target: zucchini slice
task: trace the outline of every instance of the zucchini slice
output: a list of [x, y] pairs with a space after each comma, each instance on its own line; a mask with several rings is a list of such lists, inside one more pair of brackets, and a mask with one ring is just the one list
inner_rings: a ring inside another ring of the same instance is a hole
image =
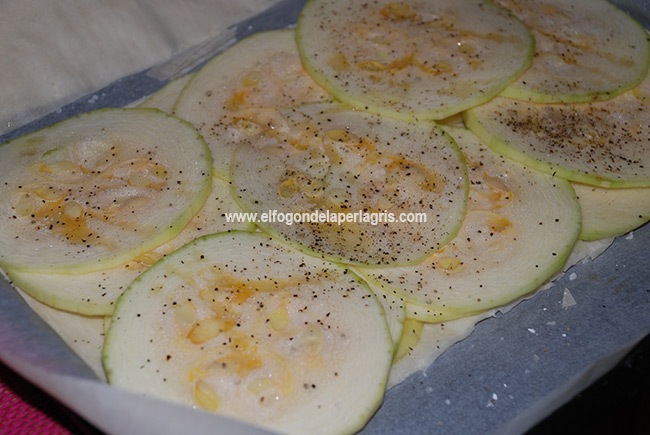
[[488, 317], [494, 313], [485, 313], [477, 316], [465, 317], [442, 323], [428, 323], [406, 318], [404, 325], [403, 340], [400, 344], [390, 372], [387, 389], [391, 388], [402, 382], [409, 376], [416, 372], [425, 370], [441, 355], [454, 344], [469, 336], [478, 322]]
[[582, 230], [579, 239], [590, 241], [623, 235], [650, 221], [650, 188], [632, 188], [624, 189], [602, 188], [575, 183], [572, 183], [582, 210]]
[[[394, 294], [388, 294], [384, 292], [377, 292], [370, 286], [371, 289], [375, 294], [383, 307], [386, 319], [393, 342], [396, 348], [397, 348], [403, 334], [403, 330], [406, 319], [406, 306], [403, 300]], [[355, 271], [352, 267], [351, 270]]]
[[650, 50], [649, 35], [642, 25], [607, 0], [497, 0], [497, 3], [509, 9], [530, 27], [536, 41], [536, 53], [531, 67], [501, 94], [506, 97], [537, 102], [586, 102], [610, 98], [636, 86], [643, 79], [650, 65]]
[[213, 176], [211, 193], [201, 210], [194, 216], [190, 222], [176, 237], [162, 245], [121, 265], [109, 269], [75, 275], [56, 273], [38, 273], [13, 270], [8, 270], [7, 275], [17, 287], [41, 302], [57, 309], [91, 316], [110, 315], [113, 311], [115, 301], [134, 279], [159, 259], [192, 240], [203, 235], [230, 230], [254, 230], [254, 225], [244, 222], [230, 222], [224, 214], [242, 211], [230, 195], [228, 184]]
[[0, 265], [7, 270], [77, 274], [112, 268], [137, 257], [176, 236], [203, 205], [210, 191], [211, 181], [211, 155], [205, 143], [190, 124], [155, 109], [103, 109], [75, 117], [0, 145], [0, 209]]
[[116, 386], [230, 416], [284, 433], [352, 433], [363, 427], [382, 401], [393, 352], [393, 346], [381, 305], [364, 282], [345, 267], [303, 254], [260, 233], [232, 233], [213, 234], [198, 239], [166, 257], [140, 276], [120, 298], [107, 333], [103, 350], [104, 364], [109, 382]]
[[440, 322], [477, 313], [506, 304], [535, 290], [561, 270], [568, 258], [580, 232], [581, 214], [574, 192], [568, 182], [531, 169], [502, 157], [488, 149], [468, 130], [456, 127], [446, 127], [466, 155], [470, 176], [470, 190], [468, 208], [462, 229], [454, 239], [424, 261], [414, 266], [374, 268], [355, 267], [359, 274], [384, 291], [400, 295], [407, 303], [407, 317], [427, 322]]
[[314, 79], [337, 99], [354, 107], [406, 120], [442, 119], [489, 100], [520, 76], [530, 65], [535, 43], [527, 27], [509, 12], [490, 1], [422, 0], [399, 2], [384, 0], [364, 2], [309, 0], [298, 18], [297, 43], [305, 66]]
[[454, 236], [460, 227], [465, 210], [468, 185], [465, 162], [456, 144], [442, 129], [431, 123], [410, 123], [353, 110], [336, 103], [315, 103], [262, 116], [250, 121], [258, 124], [260, 134], [238, 148], [233, 157], [231, 178], [234, 197], [247, 212], [254, 214], [260, 228], [318, 256], [351, 264], [387, 265], [417, 262], [439, 248]]
[[136, 106], [140, 108], [155, 108], [171, 114], [178, 99], [187, 82], [192, 78], [194, 73], [188, 73], [171, 81], [163, 87], [149, 96]]
[[424, 324], [425, 323], [412, 319], [408, 318], [404, 320], [402, 332], [394, 357], [394, 362], [397, 362], [409, 355], [413, 351], [420, 340]]
[[298, 54], [293, 29], [283, 29], [257, 33], [239, 42], [216, 57], [199, 70], [183, 90], [174, 108], [174, 113], [197, 127], [210, 147], [214, 157], [214, 172], [224, 179], [228, 178], [231, 155], [238, 143], [257, 133], [248, 121], [251, 112], [262, 111], [266, 108], [282, 108], [331, 98], [323, 89], [316, 85], [303, 68]]
[[544, 104], [527, 102], [498, 97], [483, 105], [466, 111], [464, 117], [467, 126], [495, 151], [536, 169], [576, 182], [603, 187], [650, 187], [650, 75], [639, 86], [607, 101], [579, 104]]

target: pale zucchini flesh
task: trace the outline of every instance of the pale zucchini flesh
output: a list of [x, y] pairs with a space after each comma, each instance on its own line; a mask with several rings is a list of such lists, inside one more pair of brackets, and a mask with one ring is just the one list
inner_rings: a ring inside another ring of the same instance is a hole
[[109, 315], [113, 312], [115, 302], [120, 295], [136, 277], [161, 258], [196, 238], [208, 234], [231, 230], [254, 230], [253, 223], [230, 221], [226, 217], [226, 213], [237, 213], [242, 211], [230, 195], [228, 184], [213, 176], [210, 195], [201, 209], [178, 235], [169, 241], [119, 266], [103, 270], [73, 275], [58, 273], [38, 273], [13, 270], [8, 270], [7, 275], [17, 287], [48, 306], [61, 310], [90, 316]]
[[503, 90], [529, 67], [534, 49], [534, 41], [527, 27], [510, 13], [489, 1], [421, 0], [402, 2], [384, 0], [368, 2], [309, 0], [301, 12], [297, 28], [297, 42], [305, 66], [314, 79], [338, 100], [357, 108], [402, 119], [443, 119], [488, 100]]
[[408, 356], [412, 352], [418, 344], [423, 330], [424, 323], [413, 319], [407, 318], [403, 323], [403, 327], [394, 357], [394, 363], [399, 361]]
[[404, 324], [404, 333], [391, 368], [388, 383], [388, 389], [396, 386], [418, 371], [425, 371], [440, 356], [453, 345], [470, 335], [479, 321], [489, 317], [493, 313], [483, 313], [479, 315], [466, 317], [445, 322], [433, 323], [422, 322], [414, 319], [407, 319]]
[[116, 267], [166, 242], [178, 234], [200, 208], [211, 190], [211, 155], [205, 143], [193, 127], [186, 122], [154, 109], [104, 109], [75, 117], [6, 143], [0, 147], [0, 215], [4, 223], [0, 228], [0, 264], [7, 270], [62, 273], [83, 273]]
[[548, 103], [555, 102], [585, 102], [608, 99], [634, 87], [643, 79], [650, 65], [650, 45], [648, 32], [629, 15], [606, 0], [497, 0], [497, 3], [509, 9], [530, 27], [536, 42], [536, 53], [532, 64], [528, 70], [504, 90], [502, 96], [523, 100]]
[[103, 351], [104, 364], [109, 382], [116, 386], [230, 416], [283, 433], [353, 433], [361, 428], [381, 403], [392, 358], [393, 346], [382, 307], [370, 290], [357, 276], [344, 267], [303, 254], [260, 233], [234, 233], [213, 234], [196, 240], [168, 256], [141, 275], [119, 299], [107, 334]]
[[172, 113], [177, 100], [188, 81], [193, 77], [193, 73], [188, 73], [171, 81], [154, 93], [142, 101], [138, 103], [136, 107], [143, 108], [156, 108], [170, 114]]
[[603, 188], [576, 183], [572, 183], [582, 210], [582, 226], [580, 239], [590, 241], [623, 235], [641, 226], [650, 220], [650, 188], [631, 188], [623, 189]]
[[[431, 123], [411, 123], [353, 110], [337, 103], [319, 103], [305, 105], [261, 117], [257, 122], [262, 134], [237, 149], [233, 157], [231, 178], [234, 197], [247, 212], [256, 214], [261, 229], [291, 242], [314, 255], [351, 264], [377, 265], [414, 263], [441, 247], [457, 233], [464, 215], [468, 188], [465, 162], [455, 143], [443, 130]], [[269, 214], [276, 211], [275, 219]]]
[[253, 123], [249, 122], [249, 118], [258, 111], [292, 106], [308, 102], [320, 101], [332, 98], [310, 78], [302, 66], [295, 42], [294, 31], [289, 29], [258, 33], [237, 43], [202, 67], [184, 88], [173, 110], [175, 114], [195, 125], [207, 142], [213, 154], [215, 174], [228, 180], [231, 155], [239, 143], [258, 133]]
[[[406, 321], [406, 305], [403, 299], [396, 295], [377, 291], [368, 283], [371, 289], [383, 307], [386, 319], [391, 336], [396, 349], [396, 352], [402, 337]], [[354, 271], [354, 268], [350, 268]]]
[[357, 271], [377, 288], [397, 294], [407, 302], [407, 317], [428, 322], [438, 322], [474, 314], [503, 305], [534, 291], [561, 270], [570, 254], [580, 232], [581, 216], [575, 193], [568, 182], [531, 169], [498, 155], [482, 144], [478, 138], [466, 129], [447, 127], [447, 131], [456, 139], [468, 162], [470, 181], [468, 209], [462, 228], [454, 239], [419, 264], [402, 267], [367, 268], [357, 267]]
[[650, 75], [639, 86], [607, 101], [579, 104], [546, 104], [521, 101], [498, 97], [483, 105], [466, 111], [464, 117], [467, 126], [495, 151], [541, 171], [575, 182], [602, 187], [650, 187]]

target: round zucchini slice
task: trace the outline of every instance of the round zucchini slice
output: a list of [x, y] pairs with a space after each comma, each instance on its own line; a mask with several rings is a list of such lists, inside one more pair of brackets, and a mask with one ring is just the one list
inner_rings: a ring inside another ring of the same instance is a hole
[[37, 300], [56, 309], [93, 316], [102, 315], [109, 315], [113, 312], [115, 301], [134, 279], [159, 259], [194, 239], [207, 234], [231, 230], [254, 230], [254, 224], [243, 222], [233, 222], [226, 218], [226, 213], [242, 212], [230, 194], [228, 183], [213, 176], [211, 193], [203, 207], [177, 236], [160, 246], [116, 267], [98, 271], [72, 275], [59, 273], [39, 273], [11, 270], [7, 271], [7, 276], [12, 280], [13, 284]]
[[440, 322], [473, 314], [504, 305], [535, 290], [562, 270], [580, 233], [581, 213], [574, 192], [568, 182], [531, 169], [498, 155], [482, 144], [479, 139], [466, 129], [447, 127], [465, 154], [468, 162], [470, 178], [470, 190], [467, 213], [461, 230], [453, 240], [422, 262], [413, 266], [374, 268], [357, 267], [356, 270], [374, 286], [402, 297], [407, 302], [407, 317], [427, 322]]
[[497, 0], [497, 3], [509, 9], [530, 27], [536, 42], [536, 53], [531, 67], [512, 84], [505, 89], [502, 95], [512, 98], [545, 103], [558, 102], [586, 102], [610, 98], [636, 86], [644, 77], [650, 64], [650, 46], [648, 33], [637, 21], [608, 1], [602, 0]]
[[139, 256], [176, 236], [202, 206], [210, 192], [211, 180], [211, 156], [206, 144], [190, 124], [155, 109], [103, 109], [75, 117], [6, 143], [0, 147], [0, 214], [3, 223], [0, 227], [0, 265], [7, 270], [78, 274], [115, 267]]
[[351, 264], [406, 264], [417, 262], [439, 248], [454, 236], [460, 227], [465, 210], [468, 183], [464, 159], [455, 143], [442, 129], [431, 123], [411, 123], [353, 110], [336, 103], [317, 103], [286, 110], [255, 120], [261, 133], [248, 143], [240, 145], [233, 156], [231, 179], [234, 197], [244, 209], [255, 217], [260, 228], [318, 256]]
[[575, 183], [572, 183], [582, 210], [582, 230], [579, 239], [590, 241], [623, 235], [650, 221], [650, 188], [631, 188], [625, 189], [603, 188]]
[[579, 104], [545, 104], [520, 101], [499, 97], [479, 107], [473, 108], [464, 113], [464, 118], [467, 126], [495, 151], [534, 168], [575, 182], [602, 187], [650, 187], [650, 75], [637, 87], [607, 101]]
[[407, 2], [380, 0], [372, 3], [323, 0], [309, 0], [298, 18], [297, 41], [304, 65], [314, 79], [337, 99], [357, 108], [406, 120], [442, 119], [489, 100], [520, 76], [530, 65], [535, 43], [527, 27], [509, 12], [490, 1], [418, 0]]
[[166, 257], [140, 276], [119, 299], [105, 341], [103, 355], [108, 381], [115, 386], [233, 417], [283, 433], [353, 433], [362, 427], [382, 402], [393, 352], [393, 346], [381, 305], [364, 282], [346, 268], [303, 254], [261, 233], [233, 233], [215, 234], [198, 239]]
[[237, 43], [202, 67], [184, 88], [174, 108], [174, 113], [195, 125], [204, 137], [213, 154], [215, 173], [224, 179], [228, 178], [231, 155], [238, 143], [258, 133], [254, 125], [249, 122], [251, 114], [269, 109], [293, 106], [302, 103], [319, 101], [332, 98], [314, 82], [303, 68], [296, 46], [294, 31], [289, 29], [257, 33]]

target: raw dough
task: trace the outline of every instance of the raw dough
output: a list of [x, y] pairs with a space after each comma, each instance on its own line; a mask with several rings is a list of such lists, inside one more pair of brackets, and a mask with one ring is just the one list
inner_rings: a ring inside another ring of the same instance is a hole
[[175, 53], [218, 35], [232, 25], [271, 6], [279, 0], [159, 0], [152, 2], [141, 0], [68, 0], [61, 2], [45, 2], [37, 0], [4, 3], [0, 17], [0, 115], [0, 134], [8, 132], [30, 121], [38, 118], [82, 96], [102, 88], [118, 78], [140, 71], [168, 59]]

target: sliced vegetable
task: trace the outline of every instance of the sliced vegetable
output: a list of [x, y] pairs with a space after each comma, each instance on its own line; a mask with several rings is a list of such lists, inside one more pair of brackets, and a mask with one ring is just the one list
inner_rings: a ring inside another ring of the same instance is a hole
[[268, 112], [250, 121], [256, 124], [260, 134], [238, 148], [233, 158], [231, 178], [234, 196], [245, 210], [256, 214], [259, 227], [268, 232], [296, 243], [298, 247], [325, 258], [357, 264], [406, 264], [416, 262], [442, 246], [457, 233], [463, 218], [468, 187], [464, 159], [452, 139], [438, 127], [429, 123], [409, 123], [352, 110], [335, 102], [306, 105], [281, 112]]
[[459, 234], [451, 241], [421, 263], [412, 266], [375, 268], [356, 267], [357, 271], [375, 286], [400, 296], [407, 302], [407, 317], [427, 322], [438, 322], [474, 314], [506, 304], [535, 290], [561, 270], [570, 254], [580, 231], [581, 215], [575, 195], [569, 183], [523, 166], [500, 156], [483, 145], [478, 138], [466, 129], [446, 127], [447, 131], [455, 138], [467, 158], [470, 177], [470, 191], [467, 214]]
[[407, 319], [404, 325], [404, 340], [400, 345], [392, 365], [387, 388], [389, 389], [401, 383], [408, 377], [419, 371], [424, 371], [440, 356], [453, 345], [467, 337], [474, 330], [475, 324], [493, 314], [492, 312], [474, 316], [461, 318], [441, 323], [426, 323], [411, 319]]
[[383, 292], [375, 293], [384, 310], [385, 315], [394, 345], [397, 347], [401, 339], [406, 318], [406, 307], [404, 301], [396, 295]]
[[193, 73], [189, 73], [173, 80], [138, 104], [137, 107], [146, 108], [155, 108], [171, 114], [178, 98], [188, 81], [193, 77]]
[[424, 323], [416, 320], [407, 318], [403, 324], [402, 334], [399, 341], [397, 349], [395, 353], [394, 360], [396, 362], [408, 356], [415, 348], [415, 346], [419, 343], [423, 328]]
[[242, 212], [231, 196], [227, 183], [213, 176], [211, 193], [203, 207], [177, 236], [168, 242], [125, 263], [109, 269], [74, 275], [58, 273], [39, 273], [10, 270], [6, 273], [15, 285], [39, 301], [57, 309], [88, 315], [109, 315], [113, 312], [115, 301], [133, 280], [145, 270], [165, 255], [198, 237], [217, 232], [229, 230], [253, 230], [255, 225], [245, 222], [230, 222], [224, 214]]
[[382, 0], [369, 3], [325, 0], [309, 0], [298, 19], [297, 41], [305, 67], [316, 81], [339, 100], [358, 108], [402, 119], [442, 119], [489, 100], [511, 83], [529, 67], [534, 49], [533, 39], [527, 27], [509, 12], [490, 1], [420, 0], [401, 2]]
[[531, 67], [512, 84], [505, 89], [502, 95], [512, 98], [538, 102], [585, 102], [607, 99], [634, 87], [643, 79], [650, 65], [650, 45], [648, 33], [637, 21], [608, 1], [602, 0], [497, 0], [497, 3], [509, 9], [530, 27], [536, 42], [536, 53]]
[[582, 210], [582, 229], [580, 237], [583, 240], [594, 240], [623, 235], [637, 228], [650, 220], [650, 188], [634, 188], [624, 189], [602, 188], [575, 183], [572, 183]]
[[200, 238], [166, 257], [140, 276], [119, 299], [104, 345], [104, 364], [109, 382], [116, 386], [231, 416], [284, 433], [353, 433], [361, 428], [381, 403], [393, 353], [392, 342], [381, 305], [363, 281], [344, 267], [303, 254], [260, 233], [234, 233], [217, 234]]
[[314, 102], [330, 98], [323, 89], [316, 85], [303, 68], [298, 54], [293, 30], [285, 29], [258, 33], [239, 42], [215, 58], [199, 70], [182, 92], [173, 112], [196, 126], [204, 137], [213, 152], [215, 172], [221, 177], [228, 179], [231, 154], [238, 144], [257, 134], [256, 126], [248, 121], [252, 114], [269, 109], [287, 107], [307, 102]]
[[465, 121], [468, 127], [496, 151], [531, 167], [576, 182], [603, 187], [650, 187], [650, 75], [636, 88], [607, 101], [581, 104], [539, 104], [498, 97], [483, 106], [470, 109], [465, 114]]
[[155, 109], [105, 109], [72, 118], [55, 125], [19, 138], [0, 146], [0, 214], [0, 265], [7, 270], [76, 274], [108, 269], [122, 264], [143, 254], [177, 235], [202, 206], [211, 189], [211, 156], [205, 143], [190, 124]]

